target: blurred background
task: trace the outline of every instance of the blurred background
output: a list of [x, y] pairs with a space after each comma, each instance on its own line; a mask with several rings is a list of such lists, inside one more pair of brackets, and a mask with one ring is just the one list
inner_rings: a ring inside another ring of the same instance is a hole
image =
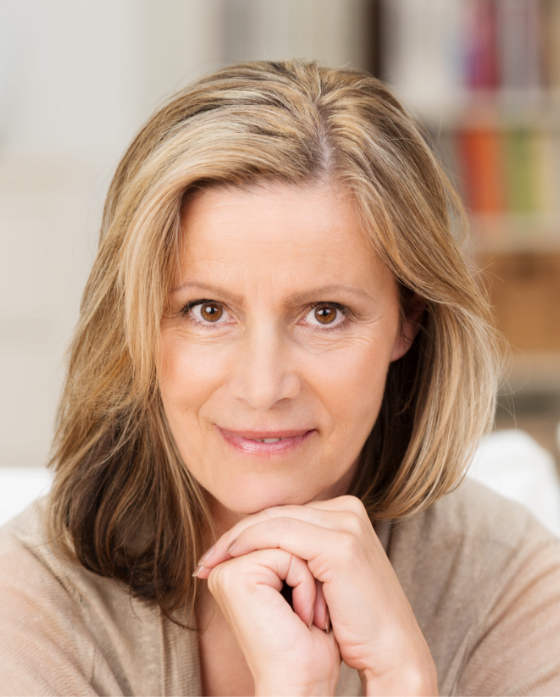
[[103, 199], [115, 166], [136, 131], [158, 105], [175, 90], [228, 63], [251, 59], [315, 58], [329, 65], [367, 70], [389, 82], [424, 123], [468, 207], [472, 230], [467, 251], [483, 269], [499, 325], [512, 344], [512, 359], [504, 377], [496, 428], [522, 428], [559, 461], [557, 432], [560, 409], [560, 0], [47, 0], [0, 0], [0, 468], [44, 467], [49, 449], [56, 405], [64, 371], [64, 353], [78, 315], [80, 298], [96, 248]]

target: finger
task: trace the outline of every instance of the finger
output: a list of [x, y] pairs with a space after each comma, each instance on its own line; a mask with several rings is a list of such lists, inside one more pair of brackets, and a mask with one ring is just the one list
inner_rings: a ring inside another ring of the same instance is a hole
[[327, 626], [330, 620], [326, 601], [324, 596], [323, 585], [320, 581], [316, 580], [316, 593], [314, 609], [314, 623], [318, 628], [328, 632]]
[[324, 500], [311, 501], [303, 505], [302, 507], [311, 508], [318, 510], [331, 511], [343, 511], [352, 512], [358, 515], [368, 515], [362, 502], [358, 497], [350, 495], [345, 495], [336, 498]]
[[347, 525], [342, 519], [343, 513], [318, 511], [300, 506], [282, 506], [271, 508], [246, 518], [238, 523], [220, 538], [211, 549], [204, 554], [199, 561], [193, 575], [203, 579], [207, 578], [209, 571], [217, 565], [234, 556], [229, 553], [229, 549], [246, 530], [257, 524], [280, 518], [293, 518], [309, 522], [330, 529], [341, 529]]
[[364, 545], [361, 545], [357, 537], [344, 530], [329, 529], [293, 518], [275, 518], [255, 524], [245, 530], [239, 535], [235, 543], [230, 549], [229, 554], [235, 558], [258, 550], [278, 548], [295, 555], [308, 562], [311, 572], [315, 578], [325, 583], [331, 582], [333, 570], [338, 567], [338, 575], [350, 573], [360, 561], [364, 553]]
[[[293, 611], [308, 628], [313, 621], [315, 601], [317, 592], [316, 582], [307, 565], [303, 560], [282, 550], [276, 549], [264, 549], [237, 559], [232, 559], [217, 567], [209, 580], [209, 589], [219, 602], [221, 590], [227, 588], [228, 595], [237, 590], [241, 591], [248, 586], [268, 587], [278, 592], [279, 597], [283, 580], [292, 588], [292, 597]], [[288, 605], [280, 596], [278, 600]]]
[[293, 610], [304, 623], [310, 628], [314, 620], [317, 591], [316, 582], [308, 567], [307, 563], [291, 554], [291, 562], [285, 580], [288, 585], [292, 587], [292, 598]]
[[199, 561], [193, 575], [205, 578], [204, 568], [211, 569], [217, 564], [221, 563], [231, 556], [228, 551], [229, 547], [244, 530], [258, 523], [278, 517], [292, 517], [318, 525], [328, 529], [345, 530], [359, 534], [365, 530], [374, 530], [361, 501], [354, 496], [344, 496], [327, 501], [310, 502], [304, 506], [281, 506], [269, 508], [246, 518], [238, 523], [222, 536], [211, 549], [206, 552]]

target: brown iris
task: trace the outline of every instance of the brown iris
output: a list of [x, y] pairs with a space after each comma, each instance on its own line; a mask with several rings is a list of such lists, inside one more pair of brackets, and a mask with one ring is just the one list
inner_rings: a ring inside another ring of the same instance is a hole
[[223, 313], [223, 308], [219, 305], [215, 303], [202, 303], [201, 306], [200, 313], [202, 318], [210, 322], [216, 322], [222, 317]]
[[337, 311], [336, 308], [327, 306], [316, 307], [314, 314], [316, 319], [322, 324], [329, 324], [333, 322], [336, 318]]

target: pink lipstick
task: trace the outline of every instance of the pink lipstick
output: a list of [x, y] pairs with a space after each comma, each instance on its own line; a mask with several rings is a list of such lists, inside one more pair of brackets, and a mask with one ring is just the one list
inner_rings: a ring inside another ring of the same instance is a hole
[[290, 450], [294, 449], [306, 441], [315, 431], [315, 429], [288, 429], [264, 431], [236, 431], [228, 430], [218, 427], [218, 429], [226, 442], [233, 447], [246, 453], [260, 455], [267, 455], [281, 453], [285, 453]]

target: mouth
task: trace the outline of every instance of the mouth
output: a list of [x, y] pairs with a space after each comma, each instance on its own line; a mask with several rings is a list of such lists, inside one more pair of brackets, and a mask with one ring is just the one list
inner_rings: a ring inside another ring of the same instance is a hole
[[314, 429], [308, 429], [265, 431], [232, 431], [217, 427], [225, 441], [231, 446], [246, 453], [257, 454], [267, 454], [283, 453], [296, 448], [301, 445], [317, 431]]

